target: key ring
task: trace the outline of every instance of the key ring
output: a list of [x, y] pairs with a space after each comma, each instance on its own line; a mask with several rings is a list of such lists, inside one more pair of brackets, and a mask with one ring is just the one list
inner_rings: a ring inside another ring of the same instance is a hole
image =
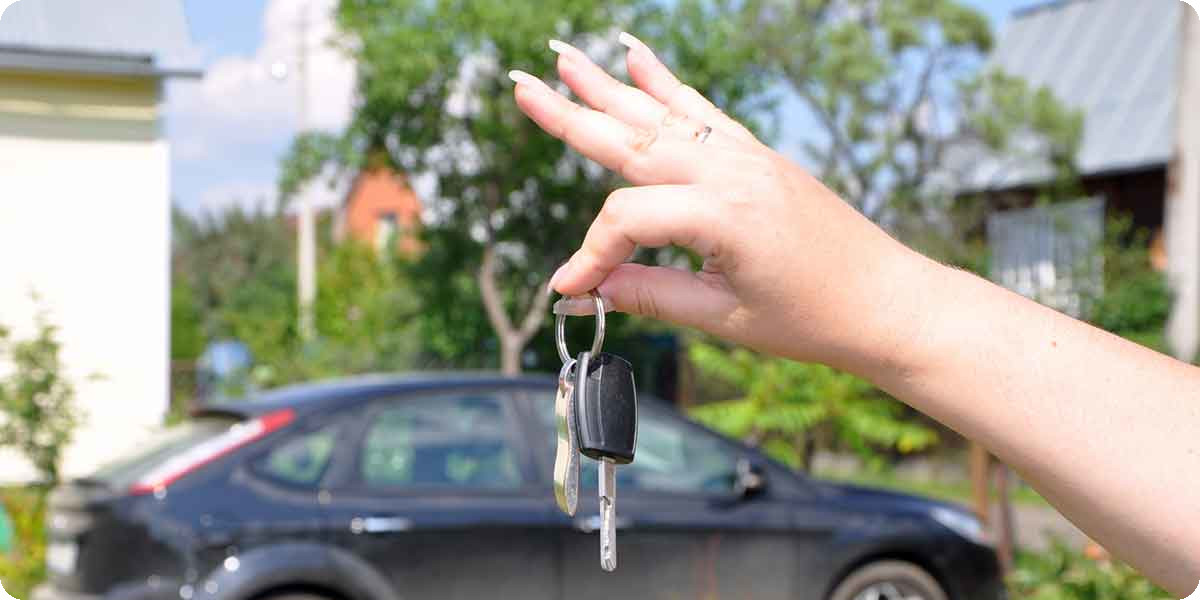
[[[595, 304], [596, 312], [596, 329], [591, 349], [593, 355], [599, 353], [605, 336], [605, 308], [603, 299], [596, 290], [592, 290], [590, 294]], [[565, 339], [565, 314], [556, 314], [555, 336], [558, 353], [564, 364], [573, 359], [567, 349]]]

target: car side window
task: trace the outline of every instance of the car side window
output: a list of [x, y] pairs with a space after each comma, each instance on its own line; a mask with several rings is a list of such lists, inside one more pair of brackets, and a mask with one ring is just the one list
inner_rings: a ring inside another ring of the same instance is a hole
[[315, 485], [321, 477], [330, 461], [339, 428], [335, 423], [322, 428], [294, 435], [284, 440], [255, 460], [252, 467], [254, 471], [269, 478], [289, 484], [307, 486]]
[[[635, 461], [617, 469], [618, 489], [663, 493], [731, 493], [735, 484], [736, 459], [728, 446], [717, 439], [694, 430], [665, 411], [642, 409], [638, 416], [638, 434]], [[537, 394], [534, 399], [539, 424], [547, 447], [547, 456], [553, 456], [556, 439], [552, 394]], [[583, 456], [581, 463], [581, 487], [594, 489], [597, 484], [597, 462]]]
[[518, 452], [512, 440], [509, 417], [500, 398], [482, 393], [434, 396], [395, 400], [373, 411], [362, 444], [358, 468], [362, 483], [368, 488], [393, 490], [399, 488], [448, 487], [487, 489], [514, 489], [523, 484], [518, 461]]

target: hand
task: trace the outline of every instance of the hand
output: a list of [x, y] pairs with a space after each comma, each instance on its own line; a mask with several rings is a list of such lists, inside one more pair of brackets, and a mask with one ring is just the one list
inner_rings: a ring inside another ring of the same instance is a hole
[[[591, 109], [575, 104], [532, 75], [514, 70], [515, 98], [522, 111], [548, 132], [636, 185], [611, 193], [578, 251], [553, 277], [549, 286], [565, 295], [578, 296], [596, 288], [616, 310], [643, 315], [697, 328], [764, 351], [799, 359], [825, 362], [853, 370], [874, 347], [900, 343], [919, 326], [917, 302], [903, 302], [933, 265], [901, 246], [802, 169], [758, 141], [745, 127], [725, 115], [694, 89], [681, 83], [642, 42], [623, 32], [629, 72], [637, 88], [615, 80], [574, 47], [552, 40], [561, 78]], [[700, 272], [625, 263], [636, 246], [659, 247], [672, 244], [689, 248], [706, 259]], [[578, 306], [590, 308], [590, 299]]]

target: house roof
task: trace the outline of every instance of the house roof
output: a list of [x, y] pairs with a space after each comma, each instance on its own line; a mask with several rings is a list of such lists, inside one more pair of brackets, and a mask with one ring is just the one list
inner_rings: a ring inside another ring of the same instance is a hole
[[[1063, 104], [1084, 111], [1084, 133], [1076, 164], [1084, 175], [1134, 170], [1165, 164], [1172, 154], [1177, 71], [1183, 3], [1176, 0], [1061, 0], [1018, 10], [1000, 35], [988, 65], [1023, 78], [1034, 87], [1047, 86]], [[1005, 164], [993, 157], [980, 161], [971, 185], [977, 189], [1003, 189], [1036, 182], [1049, 174], [1044, 164]]]
[[181, 0], [21, 0], [5, 9], [0, 20], [0, 67], [123, 74], [166, 75], [199, 75], [201, 54], [192, 43]]

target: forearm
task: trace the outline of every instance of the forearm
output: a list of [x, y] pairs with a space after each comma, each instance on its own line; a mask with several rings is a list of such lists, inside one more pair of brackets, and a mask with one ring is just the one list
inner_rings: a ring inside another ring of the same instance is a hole
[[911, 337], [908, 344], [889, 344], [860, 363], [862, 373], [897, 397], [986, 446], [1017, 471], [1074, 522], [1101, 543], [1180, 597], [1193, 591], [1200, 576], [1200, 370], [1070, 318], [971, 275], [926, 263], [925, 281], [909, 283], [909, 314], [923, 316], [904, 329]]

